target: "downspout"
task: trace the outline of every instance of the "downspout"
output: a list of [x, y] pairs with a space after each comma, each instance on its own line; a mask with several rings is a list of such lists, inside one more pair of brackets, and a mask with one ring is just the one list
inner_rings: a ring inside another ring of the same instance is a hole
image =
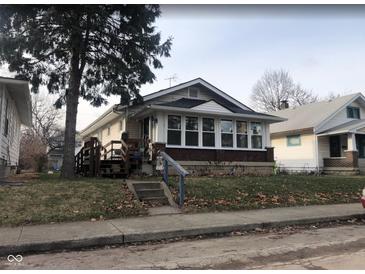
[[318, 175], [320, 172], [319, 161], [318, 146], [318, 137], [315, 131], [315, 129], [313, 129], [313, 132], [315, 140], [315, 146], [314, 150], [315, 154], [315, 162]]

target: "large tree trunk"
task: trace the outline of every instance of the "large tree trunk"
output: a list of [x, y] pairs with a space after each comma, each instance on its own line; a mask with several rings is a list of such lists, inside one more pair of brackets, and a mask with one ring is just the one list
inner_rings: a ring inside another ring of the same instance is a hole
[[78, 20], [79, 16], [76, 10], [76, 14], [74, 15], [75, 21], [74, 29], [73, 29], [71, 37], [72, 51], [71, 64], [70, 79], [70, 83], [69, 88], [66, 93], [66, 116], [65, 127], [64, 150], [63, 166], [62, 169], [61, 177], [67, 179], [73, 179], [75, 176], [75, 146], [76, 126], [78, 103], [79, 97], [79, 93], [81, 78], [83, 68], [80, 68], [80, 58], [81, 48], [82, 34], [77, 26], [79, 24]]
[[62, 178], [71, 179], [75, 177], [75, 146], [76, 126], [77, 114], [79, 94], [79, 88], [80, 84], [74, 83], [74, 86], [71, 88], [66, 96], [66, 115], [65, 130], [64, 147], [64, 151], [63, 166], [61, 176]]

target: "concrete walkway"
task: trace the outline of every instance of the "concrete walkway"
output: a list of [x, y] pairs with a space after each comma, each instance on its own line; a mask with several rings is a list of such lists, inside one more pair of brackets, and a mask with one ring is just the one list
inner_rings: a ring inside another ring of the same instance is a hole
[[349, 219], [357, 217], [365, 217], [365, 211], [359, 202], [355, 204], [346, 204], [281, 208], [242, 211], [213, 213], [160, 215], [145, 217], [115, 219], [106, 221], [86, 222], [78, 222], [5, 228], [0, 228], [0, 256], [6, 256], [10, 254], [21, 254], [27, 252], [35, 252], [89, 247], [101, 245], [131, 243], [180, 237], [232, 232], [238, 230], [251, 230], [256, 228], [286, 226], [296, 224], [306, 224]]

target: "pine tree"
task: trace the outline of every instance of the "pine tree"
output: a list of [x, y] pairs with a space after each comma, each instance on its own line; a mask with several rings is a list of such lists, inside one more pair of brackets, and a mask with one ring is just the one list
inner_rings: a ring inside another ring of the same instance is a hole
[[139, 94], [139, 89], [142, 84], [154, 82], [155, 76], [151, 68], [163, 68], [159, 58], [168, 57], [171, 46], [171, 37], [162, 43], [160, 33], [156, 32], [154, 22], [161, 14], [159, 5], [0, 5], [0, 65], [9, 64], [9, 70], [17, 74], [16, 78], [30, 81], [33, 92], [37, 93], [41, 85], [46, 86], [51, 94], [59, 94], [59, 98], [56, 103], [57, 108], [66, 105], [65, 140], [64, 161], [61, 177], [70, 179], [74, 177], [74, 156], [77, 113], [79, 98], [87, 99], [93, 106], [99, 106], [106, 102], [108, 95], [120, 95], [122, 103], [133, 101], [139, 102], [143, 99]]

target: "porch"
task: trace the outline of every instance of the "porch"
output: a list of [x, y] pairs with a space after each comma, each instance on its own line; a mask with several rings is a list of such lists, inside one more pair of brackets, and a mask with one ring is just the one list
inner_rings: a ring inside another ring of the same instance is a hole
[[345, 133], [330, 135], [320, 135], [318, 138], [319, 156], [319, 160], [323, 160], [323, 172], [327, 174], [339, 174], [337, 173], [352, 175], [354, 174], [365, 173], [365, 135], [360, 133], [349, 132]]

